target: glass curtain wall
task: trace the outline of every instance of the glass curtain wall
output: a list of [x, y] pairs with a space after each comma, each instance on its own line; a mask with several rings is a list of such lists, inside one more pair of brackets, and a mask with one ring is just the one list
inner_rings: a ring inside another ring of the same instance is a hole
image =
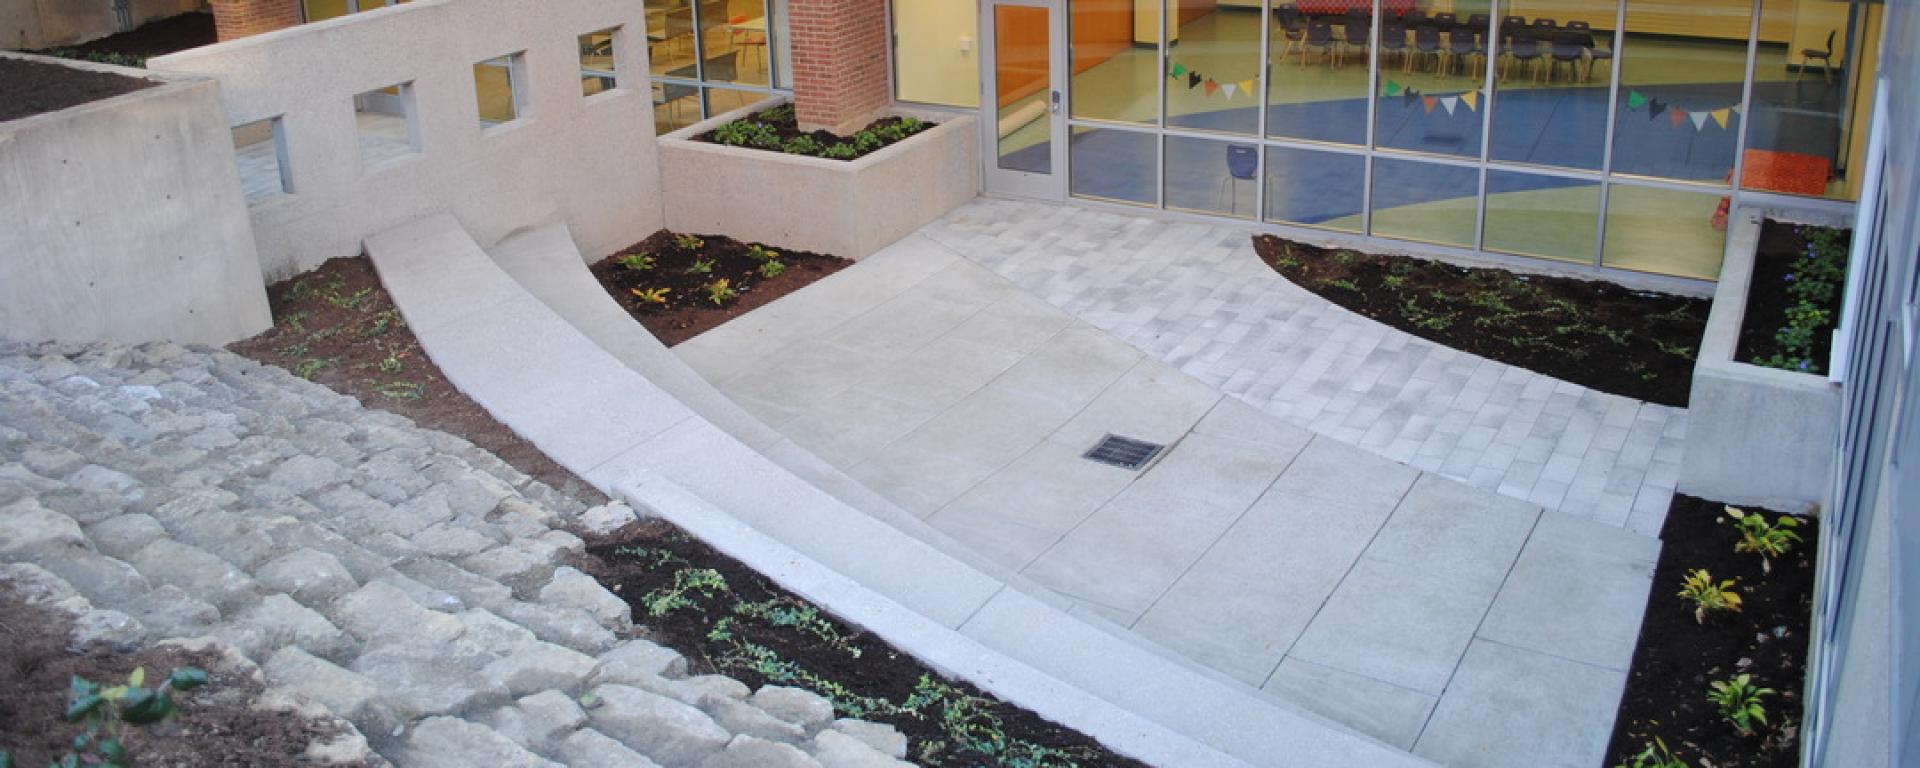
[[782, 63], [786, 61], [785, 0], [644, 0], [657, 134], [670, 132], [714, 115], [756, 102], [789, 84]]
[[[1864, 129], [1859, 84], [1873, 79], [1850, 54], [1872, 35], [1865, 6], [1825, 0], [1762, 0], [1710, 0], [1082, 0], [1065, 0], [1071, 47], [1069, 189], [1074, 197], [1273, 222], [1589, 265], [1703, 279], [1717, 278], [1730, 197], [1748, 191], [1851, 199], [1847, 169]], [[976, 106], [978, 62], [972, 58], [973, 2], [894, 0], [897, 96], [903, 101]]]

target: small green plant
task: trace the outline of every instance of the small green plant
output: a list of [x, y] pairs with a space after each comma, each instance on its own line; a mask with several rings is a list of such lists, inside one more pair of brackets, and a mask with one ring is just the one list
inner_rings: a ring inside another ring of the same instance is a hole
[[112, 768], [132, 765], [125, 744], [128, 726], [149, 726], [170, 720], [179, 713], [172, 694], [194, 689], [208, 682], [207, 672], [193, 667], [175, 668], [163, 683], [151, 688], [145, 687], [146, 673], [144, 666], [132, 671], [124, 684], [106, 687], [78, 676], [71, 679], [65, 717], [68, 722], [83, 724], [83, 731], [71, 741], [72, 749], [53, 767], [102, 766]]
[[303, 379], [310, 380], [321, 371], [333, 366], [337, 360], [330, 358], [310, 358], [305, 360], [295, 368], [294, 373]]
[[382, 396], [390, 399], [402, 401], [416, 401], [422, 399], [425, 394], [425, 384], [407, 381], [395, 381], [379, 385], [375, 390]]
[[1777, 330], [1774, 340], [1780, 351], [1754, 363], [1764, 366], [1816, 374], [1823, 373], [1822, 361], [1814, 359], [1815, 344], [1831, 330], [1833, 320], [1838, 311], [1848, 262], [1849, 234], [1846, 230], [1824, 227], [1795, 227], [1807, 242], [1806, 249], [1791, 262], [1785, 277], [1787, 295], [1795, 302], [1785, 310], [1785, 325]]
[[[853, 658], [859, 658], [863, 651], [838, 630], [815, 606], [790, 597], [778, 597], [757, 603], [737, 603], [732, 607], [733, 614], [757, 619], [775, 627], [796, 629], [811, 635], [830, 646], [846, 652]], [[730, 619], [723, 619], [721, 623], [731, 625]]]
[[655, 570], [670, 564], [678, 563], [683, 565], [688, 562], [672, 550], [667, 548], [652, 548], [641, 546], [622, 546], [615, 549], [616, 554], [633, 557], [642, 562], [642, 566], [648, 570]]
[[1357, 258], [1357, 252], [1346, 249], [1341, 249], [1334, 252], [1333, 258], [1336, 263], [1344, 266], [1353, 264]]
[[1707, 613], [1728, 612], [1737, 612], [1741, 610], [1742, 601], [1740, 596], [1732, 590], [1736, 583], [1735, 579], [1728, 579], [1716, 583], [1708, 570], [1696, 569], [1689, 572], [1677, 596], [1692, 603], [1697, 623], [1704, 623]]
[[641, 253], [623, 255], [616, 263], [627, 270], [634, 271], [649, 271], [655, 268], [656, 260], [649, 254]]
[[716, 264], [714, 260], [710, 259], [697, 259], [685, 270], [686, 274], [697, 274], [702, 275], [711, 274]]
[[400, 373], [404, 368], [404, 364], [400, 361], [396, 355], [390, 353], [382, 360], [377, 365], [377, 370], [383, 373], [390, 374]]
[[795, 107], [791, 104], [783, 104], [760, 112], [755, 118], [761, 121], [775, 123], [792, 122], [795, 118]]
[[693, 234], [682, 233], [673, 235], [674, 244], [682, 250], [695, 251], [702, 249], [706, 243], [698, 236]]
[[737, 298], [738, 292], [732, 287], [728, 278], [720, 278], [706, 285], [708, 300], [715, 305], [721, 305], [730, 300]]
[[1383, 286], [1389, 289], [1397, 290], [1404, 287], [1408, 279], [1405, 275], [1390, 274], [1382, 279]]
[[747, 246], [747, 255], [754, 260], [763, 262], [769, 260], [777, 258], [779, 253], [760, 244], [755, 243]]
[[1773, 689], [1753, 686], [1749, 674], [1740, 674], [1728, 680], [1711, 682], [1707, 699], [1716, 705], [1721, 716], [1735, 726], [1741, 736], [1751, 736], [1754, 732], [1753, 723], [1767, 724], [1765, 709], [1760, 699], [1775, 693]]
[[361, 327], [355, 334], [362, 339], [376, 338], [384, 335], [390, 331], [394, 321], [398, 314], [390, 310], [377, 314], [372, 321]]
[[784, 153], [791, 154], [813, 156], [820, 155], [824, 149], [823, 145], [816, 139], [809, 135], [801, 135], [790, 138], [782, 145], [781, 149]]
[[870, 130], [862, 130], [853, 135], [854, 146], [861, 153], [873, 152], [885, 145], [880, 137]]
[[1645, 744], [1645, 749], [1633, 757], [1631, 762], [1621, 762], [1614, 768], [1692, 768], [1688, 763], [1673, 755], [1661, 738], [1655, 737], [1654, 741]]
[[1798, 527], [1799, 521], [1787, 515], [1779, 515], [1775, 522], [1769, 523], [1760, 513], [1749, 513], [1729, 505], [1724, 508], [1727, 516], [1734, 520], [1743, 537], [1735, 546], [1736, 552], [1753, 552], [1762, 556], [1763, 572], [1770, 573], [1771, 559], [1785, 555], [1794, 542], [1802, 541], [1801, 537], [1791, 529]]
[[642, 304], [662, 305], [666, 303], [670, 289], [665, 287], [643, 288], [637, 287], [630, 289], [630, 294], [636, 297]]
[[820, 157], [831, 159], [850, 160], [856, 157], [859, 153], [854, 145], [842, 142], [829, 145], [819, 153]]
[[777, 131], [772, 127], [763, 123], [749, 120], [737, 120], [721, 126], [714, 131], [713, 139], [718, 143], [734, 146], [765, 147], [778, 145], [779, 141]]
[[891, 123], [872, 129], [873, 133], [885, 143], [897, 142], [905, 138], [906, 132], [899, 123]]
[[327, 297], [327, 303], [337, 307], [347, 309], [357, 309], [373, 297], [374, 288], [368, 287], [346, 296], [342, 296], [336, 293]]
[[1356, 293], [1361, 293], [1361, 289], [1353, 280], [1345, 278], [1331, 280], [1326, 283], [1327, 288], [1335, 288], [1345, 290]]
[[759, 273], [763, 278], [770, 279], [778, 277], [786, 271], [785, 265], [781, 261], [771, 259], [762, 263], [758, 269]]
[[1296, 272], [1301, 269], [1302, 263], [1297, 259], [1290, 257], [1284, 257], [1276, 261], [1276, 266], [1285, 271], [1292, 272]]
[[651, 591], [642, 597], [640, 601], [649, 616], [662, 617], [682, 608], [697, 607], [694, 596], [708, 600], [722, 593], [728, 593], [730, 589], [724, 577], [714, 569], [688, 569], [675, 571], [673, 585]]

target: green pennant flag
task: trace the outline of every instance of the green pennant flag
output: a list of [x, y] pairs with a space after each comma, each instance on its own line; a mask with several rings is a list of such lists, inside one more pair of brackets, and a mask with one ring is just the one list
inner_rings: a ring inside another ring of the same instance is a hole
[[1389, 79], [1386, 84], [1386, 88], [1385, 95], [1389, 97], [1399, 96], [1403, 89], [1402, 85]]
[[1186, 75], [1188, 71], [1182, 64], [1174, 63], [1172, 71], [1172, 76], [1176, 78]]
[[1630, 90], [1627, 103], [1630, 110], [1637, 110], [1648, 103], [1648, 98], [1636, 90]]

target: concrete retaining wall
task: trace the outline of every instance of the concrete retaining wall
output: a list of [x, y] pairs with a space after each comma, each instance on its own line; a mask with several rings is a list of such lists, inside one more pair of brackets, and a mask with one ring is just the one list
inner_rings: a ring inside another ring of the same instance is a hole
[[725, 234], [731, 237], [858, 260], [880, 250], [977, 195], [980, 188], [978, 134], [973, 117], [893, 108], [886, 114], [915, 116], [942, 123], [930, 130], [851, 162], [696, 142], [692, 137], [739, 117], [780, 103], [774, 98], [693, 125], [659, 138], [666, 226], [676, 231]]
[[[662, 226], [651, 102], [648, 96], [645, 10], [632, 0], [547, 0], [534, 13], [523, 0], [418, 0], [408, 3], [155, 58], [148, 65], [160, 70], [209, 74], [221, 80], [230, 125], [280, 117], [291, 193], [268, 198], [251, 208], [265, 275], [275, 281], [313, 268], [330, 258], [358, 255], [366, 236], [437, 213], [451, 213], [485, 247], [522, 228], [565, 222], [589, 259], [638, 241]], [[410, 82], [419, 152], [363, 168], [353, 100], [359, 93]], [[520, 119], [481, 130], [473, 64], [524, 51], [523, 114]], [[620, 88], [583, 99], [577, 36], [619, 26], [615, 52]]]
[[19, 341], [168, 340], [218, 345], [250, 336], [271, 325], [262, 277], [216, 82], [204, 77], [155, 75], [139, 70], [35, 57], [24, 57], [79, 68], [163, 80], [160, 86], [0, 124], [0, 336]]
[[204, 0], [128, 0], [128, 14], [123, 20], [113, 11], [114, 0], [0, 0], [0, 48], [19, 49], [34, 49], [78, 44], [132, 29], [148, 22], [201, 9], [205, 4]]
[[1730, 227], [1725, 258], [1694, 374], [1690, 398], [1686, 447], [1677, 491], [1733, 504], [1752, 504], [1792, 512], [1810, 511], [1821, 502], [1829, 488], [1840, 412], [1840, 389], [1824, 377], [1734, 362], [1757, 250], [1762, 212], [1748, 210], [1735, 217]]

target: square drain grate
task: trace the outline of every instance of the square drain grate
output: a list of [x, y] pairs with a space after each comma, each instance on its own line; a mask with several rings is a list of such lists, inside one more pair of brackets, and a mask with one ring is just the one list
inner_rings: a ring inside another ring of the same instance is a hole
[[1084, 454], [1082, 458], [1126, 469], [1137, 471], [1145, 466], [1164, 450], [1165, 446], [1131, 438], [1108, 434]]

